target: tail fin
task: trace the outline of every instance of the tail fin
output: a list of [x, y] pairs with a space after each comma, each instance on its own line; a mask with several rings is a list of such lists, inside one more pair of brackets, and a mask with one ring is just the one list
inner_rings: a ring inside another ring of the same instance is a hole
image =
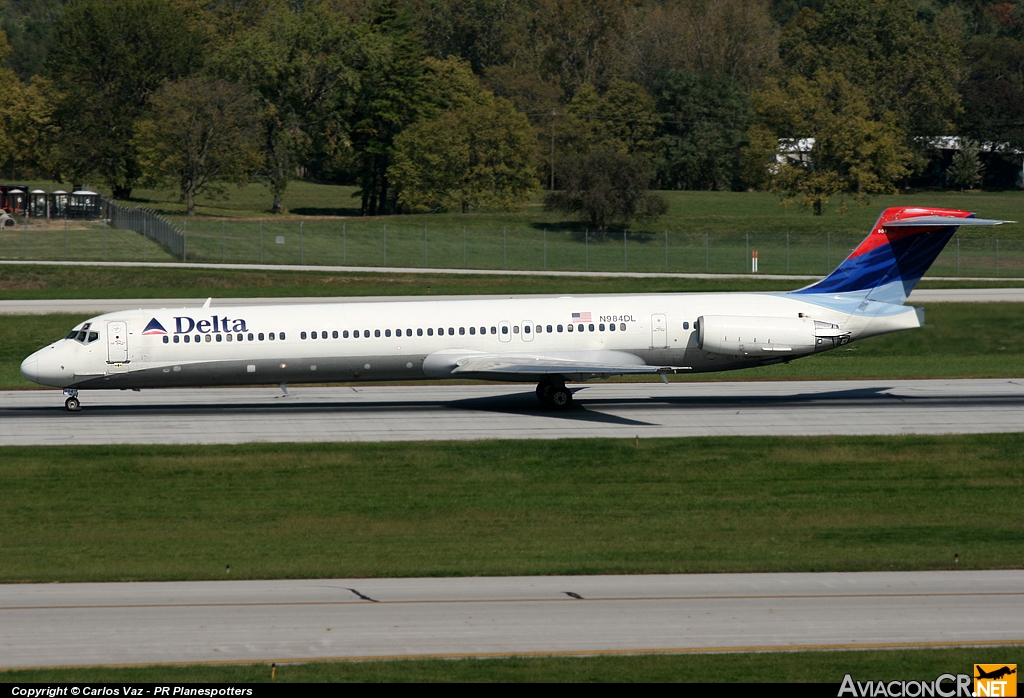
[[902, 304], [960, 226], [991, 226], [1013, 221], [988, 220], [975, 218], [972, 212], [934, 208], [895, 207], [884, 210], [870, 233], [850, 255], [826, 278], [812, 285], [792, 292], [798, 294], [830, 294], [863, 292], [865, 297], [875, 300]]

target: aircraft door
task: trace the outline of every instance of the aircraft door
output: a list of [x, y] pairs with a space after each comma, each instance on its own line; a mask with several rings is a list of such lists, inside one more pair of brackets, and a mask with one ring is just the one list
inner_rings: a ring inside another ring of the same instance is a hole
[[652, 333], [652, 342], [651, 346], [656, 349], [663, 348], [667, 348], [667, 318], [665, 314], [653, 314], [652, 319], [651, 331]]
[[526, 320], [522, 322], [521, 333], [522, 341], [529, 342], [533, 340], [534, 328], [532, 321]]
[[511, 339], [511, 327], [509, 321], [503, 321], [499, 323], [499, 340], [502, 342], [509, 342]]
[[108, 350], [108, 363], [115, 364], [124, 363], [128, 363], [128, 349], [127, 326], [125, 322], [108, 322], [106, 327]]

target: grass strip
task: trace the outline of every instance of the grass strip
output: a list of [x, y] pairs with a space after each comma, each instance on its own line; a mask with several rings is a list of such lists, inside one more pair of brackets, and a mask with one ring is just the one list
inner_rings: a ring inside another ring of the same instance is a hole
[[[673, 380], [804, 380], [943, 378], [1015, 378], [1024, 376], [1024, 344], [1014, 338], [1024, 337], [1024, 312], [1018, 303], [942, 303], [926, 306], [926, 327], [861, 341], [815, 356], [780, 365], [719, 373], [674, 376]], [[21, 377], [19, 366], [26, 356], [66, 334], [77, 323], [88, 318], [83, 315], [45, 315], [41, 316], [0, 316], [0, 336], [5, 337], [0, 347], [0, 389], [20, 389], [39, 387]]]
[[[745, 683], [810, 682], [839, 685], [847, 672], [858, 681], [879, 680], [933, 681], [942, 673], [973, 674], [973, 663], [1018, 663], [1021, 647], [973, 648], [663, 655], [572, 657], [516, 657], [488, 659], [327, 662], [278, 665], [275, 682], [648, 682]], [[224, 683], [270, 682], [270, 667], [265, 664], [240, 665], [201, 665], [116, 668], [67, 668], [0, 672], [0, 680], [10, 683], [168, 683], [191, 682]]]
[[940, 436], [775, 438], [749, 437], [633, 440], [592, 440], [205, 446], [11, 447], [0, 449], [0, 528], [4, 553], [0, 582], [44, 582], [218, 579], [230, 564], [232, 578], [286, 578], [894, 570], [1019, 568], [1024, 562], [1024, 525], [1018, 499], [1024, 480], [1024, 434]]
[[[807, 284], [800, 281], [748, 278], [662, 278], [577, 277], [395, 273], [333, 273], [280, 270], [270, 271], [170, 268], [125, 268], [82, 266], [0, 265], [0, 300], [131, 298], [230, 297], [338, 297], [423, 295], [643, 293], [789, 291]], [[930, 281], [926, 279], [920, 283], [920, 288], [968, 288], [1021, 287], [1024, 280], [1002, 279], [998, 281]]]

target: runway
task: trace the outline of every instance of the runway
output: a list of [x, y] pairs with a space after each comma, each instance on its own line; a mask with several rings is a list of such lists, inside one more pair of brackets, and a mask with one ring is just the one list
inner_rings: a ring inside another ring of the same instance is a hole
[[1024, 571], [695, 575], [312, 580], [10, 585], [0, 586], [0, 667], [145, 664], [193, 662], [269, 662], [375, 658], [718, 651], [1024, 644]]
[[532, 385], [487, 384], [330, 387], [290, 387], [287, 397], [277, 388], [169, 389], [139, 392], [83, 391], [83, 411], [66, 413], [59, 390], [0, 391], [0, 445], [74, 444], [194, 444], [268, 442], [440, 440], [673, 437], [720, 435], [849, 435], [1019, 432], [1024, 428], [1024, 379], [973, 380], [638, 383], [601, 383], [576, 385], [574, 406], [561, 412], [543, 407], [536, 399]]
[[[0, 315], [52, 314], [57, 313], [84, 314], [103, 314], [122, 310], [200, 307], [206, 302], [207, 298], [154, 298], [119, 299], [0, 300]], [[566, 294], [532, 294], [523, 296], [493, 295], [365, 296], [341, 297], [267, 297], [245, 298], [213, 298], [212, 307], [246, 307], [267, 305], [369, 302], [386, 302], [400, 300], [426, 301], [525, 298], [557, 298]], [[937, 289], [915, 289], [909, 298], [908, 304], [959, 302], [1024, 302], [1024, 287], [1014, 288]], [[576, 297], [591, 297], [610, 294], [575, 294]], [[785, 282], [780, 282], [780, 292], [789, 288]]]

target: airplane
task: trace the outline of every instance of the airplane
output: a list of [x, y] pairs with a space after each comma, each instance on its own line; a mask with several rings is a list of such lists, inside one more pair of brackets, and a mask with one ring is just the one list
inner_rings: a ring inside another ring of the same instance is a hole
[[24, 377], [39, 384], [64, 389], [66, 410], [80, 411], [79, 390], [277, 384], [287, 393], [286, 384], [457, 378], [536, 383], [537, 397], [548, 406], [565, 409], [574, 401], [567, 382], [622, 375], [659, 375], [722, 371], [775, 364], [826, 351], [863, 338], [924, 326], [923, 309], [904, 305], [906, 298], [960, 226], [995, 226], [1013, 221], [979, 219], [967, 211], [936, 208], [896, 207], [885, 210], [861, 244], [828, 277], [796, 291], [763, 293], [691, 293], [471, 300], [398, 300], [391, 302], [213, 308], [209, 299], [201, 308], [122, 311], [101, 315], [76, 326], [66, 337], [30, 355], [20, 366]]
[[975, 678], [978, 679], [993, 679], [997, 680], [1009, 675], [1016, 673], [1016, 669], [1010, 669], [1009, 666], [1004, 666], [990, 672], [986, 672], [976, 666], [978, 674]]

